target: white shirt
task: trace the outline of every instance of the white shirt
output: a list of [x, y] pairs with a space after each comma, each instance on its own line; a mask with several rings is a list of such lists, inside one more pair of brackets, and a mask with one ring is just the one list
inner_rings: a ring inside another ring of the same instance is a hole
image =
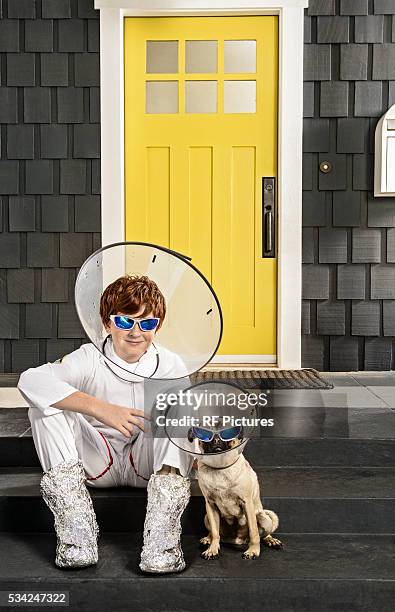
[[[91, 343], [83, 345], [78, 349], [67, 355], [60, 362], [48, 363], [35, 368], [31, 368], [22, 373], [19, 380], [18, 388], [30, 406], [39, 408], [49, 415], [58, 410], [53, 405], [77, 391], [81, 391], [107, 402], [129, 408], [148, 409], [144, 404], [144, 387], [148, 384], [157, 391], [163, 392], [177, 384], [179, 389], [190, 385], [185, 365], [179, 356], [162, 346], [152, 343], [137, 363], [129, 364], [116, 355], [110, 337], [106, 345], [106, 357]], [[84, 415], [85, 418], [108, 437], [125, 443], [126, 439], [122, 433], [100, 422], [92, 416]], [[148, 378], [154, 371], [157, 364], [157, 353], [159, 357], [159, 365], [154, 378], [149, 381], [133, 374], [135, 370]], [[171, 380], [171, 377], [178, 378], [183, 375], [186, 377], [178, 381]], [[157, 378], [170, 380], [155, 380]]]

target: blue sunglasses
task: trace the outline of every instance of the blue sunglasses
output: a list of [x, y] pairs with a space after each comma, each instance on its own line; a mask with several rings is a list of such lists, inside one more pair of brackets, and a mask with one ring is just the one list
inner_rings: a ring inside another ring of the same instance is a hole
[[214, 431], [199, 427], [194, 426], [192, 430], [195, 436], [200, 440], [204, 442], [208, 442], [212, 441], [215, 435], [219, 436], [221, 440], [226, 442], [235, 439], [239, 437], [242, 431], [242, 426], [236, 426], [228, 428], [223, 429], [218, 431]]
[[149, 318], [141, 320], [132, 318], [124, 315], [110, 315], [111, 320], [117, 328], [124, 330], [132, 330], [135, 324], [138, 323], [140, 330], [144, 332], [151, 331], [155, 330], [158, 327], [160, 320], [159, 318]]

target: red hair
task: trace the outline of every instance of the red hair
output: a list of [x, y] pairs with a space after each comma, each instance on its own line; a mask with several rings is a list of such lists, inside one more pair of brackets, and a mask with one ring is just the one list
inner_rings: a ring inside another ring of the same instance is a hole
[[159, 329], [163, 322], [166, 312], [166, 306], [164, 297], [155, 282], [150, 279], [146, 276], [130, 275], [126, 275], [119, 278], [109, 285], [104, 291], [101, 297], [100, 304], [100, 316], [105, 327], [110, 323], [110, 315], [119, 313], [132, 315], [137, 313], [144, 306], [144, 312], [138, 316], [145, 317], [152, 311], [153, 315], [160, 318]]

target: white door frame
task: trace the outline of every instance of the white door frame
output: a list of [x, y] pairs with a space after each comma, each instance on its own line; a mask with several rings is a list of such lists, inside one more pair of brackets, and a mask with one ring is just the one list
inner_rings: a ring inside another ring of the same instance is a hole
[[[277, 366], [284, 369], [301, 367], [302, 212], [302, 154], [304, 9], [309, 5], [307, 0], [95, 0], [95, 8], [100, 9], [101, 144], [102, 245], [106, 245], [125, 240], [124, 153], [124, 61], [123, 19], [127, 16], [194, 16], [279, 15], [278, 164], [277, 192], [278, 196], [278, 268], [277, 301]], [[240, 362], [241, 357], [245, 364], [249, 356], [235, 356], [234, 360]], [[216, 362], [220, 363], [222, 355], [217, 357]]]

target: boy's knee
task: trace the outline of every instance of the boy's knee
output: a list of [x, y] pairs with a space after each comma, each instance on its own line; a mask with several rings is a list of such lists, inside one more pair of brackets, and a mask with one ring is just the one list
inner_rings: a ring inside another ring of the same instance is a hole
[[28, 417], [30, 421], [33, 420], [42, 419], [46, 417], [55, 416], [64, 412], [66, 412], [62, 410], [51, 406], [41, 408], [34, 406], [30, 406], [28, 410]]
[[45, 430], [50, 430], [54, 428], [56, 432], [60, 428], [64, 428], [66, 423], [74, 432], [79, 425], [79, 417], [83, 416], [75, 412], [68, 411], [50, 407], [41, 408], [35, 407], [30, 407], [28, 410], [28, 417], [32, 428], [38, 428]]

